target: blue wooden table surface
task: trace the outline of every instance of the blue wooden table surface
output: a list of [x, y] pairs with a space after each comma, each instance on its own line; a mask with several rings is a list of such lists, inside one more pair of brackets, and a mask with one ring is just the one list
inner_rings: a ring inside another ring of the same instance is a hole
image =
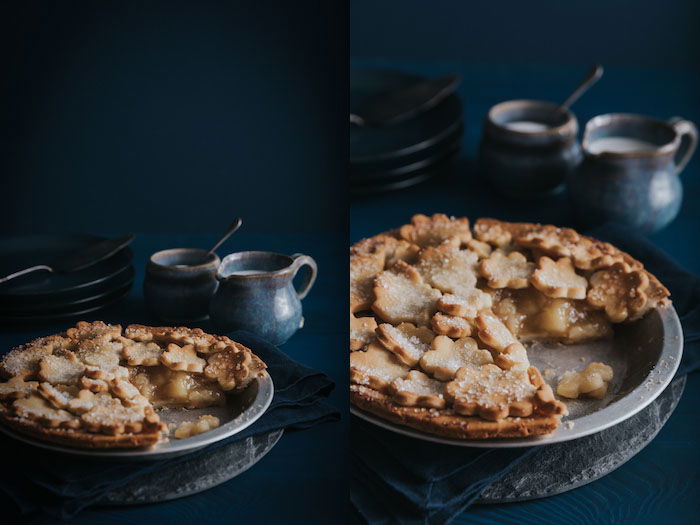
[[[166, 503], [125, 507], [99, 507], [86, 510], [70, 522], [90, 524], [195, 522], [212, 523], [332, 523], [344, 519], [348, 490], [345, 452], [347, 445], [347, 369], [345, 357], [347, 322], [344, 307], [347, 290], [346, 236], [309, 234], [259, 235], [240, 232], [218, 251], [222, 254], [244, 250], [267, 250], [290, 254], [300, 252], [313, 256], [319, 265], [318, 281], [303, 303], [305, 326], [280, 348], [294, 359], [328, 374], [338, 384], [328, 401], [342, 413], [342, 422], [320, 425], [304, 431], [285, 434], [276, 446], [255, 466], [236, 478], [206, 492]], [[162, 249], [178, 247], [207, 247], [213, 245], [218, 235], [137, 235], [133, 245], [137, 277], [130, 295], [115, 307], [90, 315], [88, 320], [99, 319], [114, 323], [156, 323], [145, 311], [141, 291], [145, 262], [148, 255]], [[0, 353], [32, 338], [69, 328], [69, 321], [27, 328], [1, 329], [0, 334]], [[40, 519], [36, 522], [50, 522], [50, 519]], [[0, 499], [0, 505], [11, 503]]]
[[[489, 107], [504, 100], [522, 98], [562, 101], [585, 72], [585, 67], [510, 66], [478, 65], [455, 62], [391, 62], [379, 60], [354, 62], [358, 67], [388, 67], [431, 75], [461, 73], [463, 77], [459, 92], [464, 104], [465, 133], [461, 152], [446, 177], [400, 192], [356, 198], [351, 203], [351, 242], [402, 224], [414, 213], [444, 213], [475, 218], [483, 216], [566, 225], [576, 224], [563, 194], [538, 201], [513, 201], [500, 198], [479, 180], [475, 157], [483, 120]], [[632, 459], [612, 473], [588, 485], [554, 497], [522, 503], [473, 506], [454, 521], [460, 524], [487, 523], [597, 523], [697, 523], [700, 504], [700, 374], [690, 374], [683, 398], [671, 418], [652, 443]], [[573, 106], [581, 127], [596, 114], [615, 112], [641, 113], [665, 119], [677, 114], [700, 124], [700, 72], [687, 70], [622, 69], [608, 68], [602, 80]], [[700, 159], [697, 154], [682, 177], [685, 188], [685, 199], [679, 216], [670, 226], [649, 238], [689, 271], [700, 275]]]

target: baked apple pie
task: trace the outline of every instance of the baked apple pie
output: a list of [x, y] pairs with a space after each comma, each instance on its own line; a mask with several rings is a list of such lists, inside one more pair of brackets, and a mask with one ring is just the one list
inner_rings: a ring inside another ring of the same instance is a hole
[[[572, 229], [529, 223], [511, 223], [490, 219], [479, 219], [472, 229], [467, 218], [415, 215], [411, 223], [356, 243], [350, 250], [350, 358], [351, 400], [357, 407], [394, 422], [448, 437], [470, 439], [548, 434], [557, 428], [567, 408], [530, 363], [525, 343], [537, 341], [576, 343], [613, 337], [613, 324], [634, 322], [654, 308], [670, 305], [669, 292], [640, 262], [609, 244], [579, 234]], [[610, 380], [612, 369], [591, 382], [577, 379], [576, 388], [592, 397], [604, 394], [603, 375]], [[561, 392], [571, 391], [565, 384]]]
[[[158, 415], [159, 409], [198, 408], [225, 405], [228, 393], [242, 391], [265, 370], [265, 364], [246, 347], [226, 337], [207, 334], [198, 329], [130, 325], [123, 330], [121, 326], [98, 322], [81, 322], [64, 333], [41, 338], [14, 349], [0, 361], [0, 420], [13, 429], [40, 439], [78, 447], [107, 448], [150, 446], [160, 441], [168, 430]], [[208, 430], [217, 425], [206, 424]]]

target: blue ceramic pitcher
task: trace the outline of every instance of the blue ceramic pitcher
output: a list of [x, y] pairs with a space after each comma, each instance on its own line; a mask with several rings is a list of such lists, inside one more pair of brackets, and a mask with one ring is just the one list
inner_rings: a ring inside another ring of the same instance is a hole
[[[211, 301], [209, 310], [212, 323], [221, 332], [225, 333], [239, 329], [247, 330], [256, 334], [276, 345], [284, 344], [303, 324], [301, 300], [308, 294], [316, 279], [317, 265], [310, 256], [299, 254], [291, 256], [269, 252], [254, 251], [229, 254], [221, 262], [216, 277], [219, 282], [219, 288]], [[293, 279], [303, 266], [308, 266], [310, 270], [305, 276], [298, 289], [294, 287]]]
[[680, 209], [683, 193], [679, 176], [692, 156], [697, 144], [697, 129], [693, 123], [676, 117], [666, 121], [633, 114], [608, 114], [595, 117], [586, 124], [583, 141], [584, 160], [568, 179], [569, 195], [580, 220], [585, 226], [592, 226], [606, 222], [612, 222], [625, 225], [641, 233], [650, 233], [661, 229], [672, 221]]

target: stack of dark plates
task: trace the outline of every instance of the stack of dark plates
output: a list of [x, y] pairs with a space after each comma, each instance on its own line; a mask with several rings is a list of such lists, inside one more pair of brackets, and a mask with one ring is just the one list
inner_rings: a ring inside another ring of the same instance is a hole
[[[350, 188], [353, 193], [362, 194], [400, 189], [422, 182], [443, 172], [460, 147], [463, 130], [461, 102], [456, 94], [451, 94], [435, 106], [407, 120], [395, 124], [377, 127], [350, 125]], [[411, 86], [426, 78], [417, 75], [394, 71], [365, 69], [352, 69], [351, 74], [350, 109], [352, 113], [365, 105], [371, 98]]]
[[[127, 294], [133, 283], [135, 271], [131, 263], [133, 255], [130, 247], [125, 247], [109, 257], [89, 267], [71, 273], [53, 274], [46, 271], [38, 271], [0, 284], [0, 322], [13, 322], [76, 318], [108, 306]], [[0, 277], [31, 266], [47, 263], [84, 249], [104, 239], [97, 236], [78, 234], [47, 234], [7, 237], [0, 239]]]

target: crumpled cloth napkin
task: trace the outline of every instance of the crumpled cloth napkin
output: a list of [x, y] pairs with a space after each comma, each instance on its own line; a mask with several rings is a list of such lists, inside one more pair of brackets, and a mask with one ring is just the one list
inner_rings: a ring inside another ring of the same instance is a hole
[[[351, 425], [351, 500], [355, 521], [374, 524], [417, 523], [428, 525], [447, 523], [471, 505], [485, 489], [533, 452], [535, 448], [513, 449], [470, 449], [430, 443], [399, 435], [354, 418]], [[671, 290], [673, 303], [681, 319], [684, 333], [684, 354], [677, 375], [687, 374], [700, 368], [700, 278], [685, 271], [664, 253], [644, 238], [614, 226], [604, 226], [588, 233], [593, 237], [610, 242], [639, 260]]]
[[280, 429], [291, 430], [302, 430], [324, 422], [339, 420], [340, 413], [322, 400], [333, 390], [334, 384], [326, 375], [294, 361], [271, 344], [248, 332], [239, 331], [228, 335], [233, 339], [252, 349], [267, 365], [275, 387], [274, 397], [268, 410], [258, 421], [240, 433], [188, 455], [159, 461], [121, 463], [87, 460], [48, 451], [22, 443], [4, 434], [0, 434], [0, 447], [5, 458], [14, 458], [21, 467], [16, 469], [5, 468], [0, 474], [0, 490], [17, 504], [21, 516], [43, 513], [63, 519], [72, 517], [88, 506], [99, 501], [104, 494], [141, 476], [205, 454], [212, 449], [252, 436]]

